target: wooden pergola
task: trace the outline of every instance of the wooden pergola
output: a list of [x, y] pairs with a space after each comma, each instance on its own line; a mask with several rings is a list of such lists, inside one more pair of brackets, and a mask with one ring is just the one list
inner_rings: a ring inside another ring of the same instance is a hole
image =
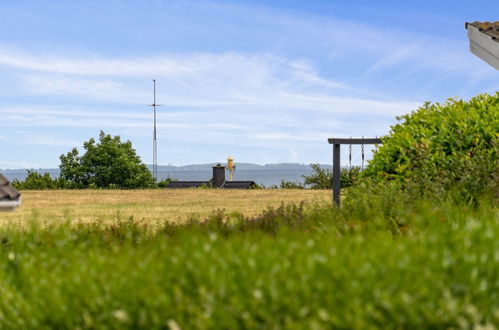
[[342, 144], [351, 145], [359, 145], [378, 144], [382, 143], [381, 139], [377, 138], [329, 138], [328, 142], [333, 145], [333, 180], [332, 184], [333, 188], [333, 202], [338, 206], [340, 206], [341, 175], [341, 164], [340, 164], [341, 146]]

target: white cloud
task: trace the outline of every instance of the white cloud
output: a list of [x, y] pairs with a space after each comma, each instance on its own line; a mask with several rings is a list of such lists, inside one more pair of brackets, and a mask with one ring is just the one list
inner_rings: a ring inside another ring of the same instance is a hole
[[24, 135], [23, 139], [25, 143], [27, 143], [31, 145], [55, 147], [66, 147], [70, 148], [80, 143], [76, 140], [70, 139], [61, 139], [57, 137], [44, 135], [39, 135], [33, 134], [27, 133], [29, 134]]
[[[343, 19], [330, 12], [325, 15], [283, 10], [273, 10], [266, 7], [260, 7], [212, 2], [206, 2], [196, 5], [197, 10], [204, 7], [205, 13], [224, 13], [224, 17], [237, 16], [244, 20], [251, 16], [251, 21], [257, 23], [252, 32], [263, 38], [270, 33], [277, 40], [283, 39], [292, 44], [295, 40], [303, 48], [315, 48], [318, 52], [327, 51], [330, 59], [348, 59], [361, 65], [371, 63], [367, 68], [389, 68], [395, 65], [405, 64], [405, 68], [398, 68], [402, 72], [412, 72], [427, 69], [443, 72], [451, 71], [456, 74], [462, 74], [473, 78], [478, 74], [482, 79], [486, 77], [495, 77], [496, 72], [470, 54], [468, 50], [468, 43], [463, 24], [455, 27], [462, 29], [462, 38], [452, 38], [444, 37], [436, 31], [430, 34], [417, 31], [409, 26], [390, 27], [381, 23], [375, 24], [364, 21]], [[415, 16], [411, 19], [439, 21], [443, 24], [455, 25], [456, 21], [440, 15], [433, 15], [429, 12], [422, 16], [412, 12], [396, 12], [391, 8], [390, 13], [399, 16]], [[293, 37], [288, 39], [290, 33]]]
[[195, 69], [195, 67], [183, 67], [182, 63], [164, 58], [126, 59], [104, 59], [97, 56], [89, 56], [83, 59], [76, 57], [68, 58], [55, 55], [43, 55], [35, 56], [20, 52], [0, 50], [0, 64], [7, 66], [25, 70], [42, 71], [54, 73], [80, 75], [85, 75], [106, 76], [110, 75], [117, 76], [129, 76], [144, 75], [149, 76], [174, 74]]
[[[241, 111], [258, 112], [260, 108], [265, 108], [265, 112], [286, 113], [297, 111], [305, 111], [330, 115], [339, 114], [398, 115], [414, 108], [416, 104], [412, 102], [382, 101], [366, 97], [363, 91], [339, 82], [322, 77], [308, 61], [286, 59], [269, 55], [247, 55], [231, 53], [231, 54], [196, 55], [167, 58], [156, 63], [141, 58], [130, 60], [126, 67], [137, 67], [136, 63], [152, 62], [148, 65], [160, 67], [158, 63], [180, 63], [176, 66], [191, 69], [160, 77], [158, 84], [158, 101], [166, 106], [165, 111], [171, 113], [171, 108], [180, 107], [185, 108], [189, 112], [198, 112], [202, 109], [228, 109], [228, 114]], [[67, 68], [66, 74], [33, 72], [20, 74], [24, 86], [30, 93], [48, 95], [70, 95], [125, 104], [143, 105], [151, 98], [150, 83], [145, 80], [146, 71], [138, 76], [124, 79], [114, 76], [104, 77], [72, 74], [75, 70]], [[57, 59], [64, 63], [77, 63], [77, 67], [83, 66], [84, 59]], [[111, 67], [113, 62], [124, 62], [125, 60], [107, 59]], [[134, 75], [135, 71], [130, 72], [120, 71], [120, 74], [129, 74]], [[105, 60], [99, 60], [102, 67]], [[92, 65], [93, 61], [89, 61], [88, 67]]]
[[41, 75], [36, 73], [31, 74], [25, 74], [21, 75], [28, 92], [35, 94], [57, 94], [82, 95], [87, 95], [96, 98], [107, 98], [119, 96], [123, 96], [126, 85], [115, 80], [107, 79], [99, 79], [77, 78], [66, 76]]
[[[18, 75], [23, 89], [35, 94], [57, 95], [64, 94], [96, 99], [134, 103], [144, 102], [151, 98], [150, 83], [146, 82], [152, 77], [158, 78], [158, 90], [169, 105], [194, 106], [203, 106], [247, 104], [262, 104], [262, 99], [268, 100], [285, 91], [292, 92], [313, 89], [329, 92], [334, 90], [358, 94], [358, 91], [339, 82], [321, 77], [316, 68], [304, 61], [296, 61], [266, 54], [247, 55], [234, 53], [189, 55], [166, 55], [160, 58], [100, 59], [65, 58], [54, 56], [33, 57], [20, 53], [7, 54], [4, 50], [0, 55], [0, 63], [12, 69], [23, 69]], [[165, 68], [165, 64], [174, 68], [184, 68], [181, 70]]]

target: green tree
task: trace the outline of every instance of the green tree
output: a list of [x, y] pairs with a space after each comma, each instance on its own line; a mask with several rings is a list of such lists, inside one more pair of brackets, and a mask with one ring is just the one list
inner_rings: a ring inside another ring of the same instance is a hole
[[321, 168], [319, 164], [311, 164], [312, 172], [309, 176], [303, 176], [305, 185], [310, 186], [311, 189], [331, 189], [332, 185], [332, 170]]
[[[303, 176], [305, 185], [310, 186], [311, 189], [332, 189], [332, 183], [333, 171], [328, 169], [323, 168], [318, 164], [311, 164], [312, 172], [309, 176]], [[360, 167], [355, 166], [350, 169], [344, 168], [341, 169], [340, 178], [340, 183], [342, 188], [349, 187], [355, 184], [359, 177], [360, 173]]]
[[296, 182], [282, 180], [279, 187], [281, 189], [302, 189], [306, 188], [303, 186], [303, 184]]
[[122, 142], [120, 136], [111, 136], [101, 131], [97, 143], [93, 137], [88, 141], [84, 142], [83, 146], [85, 153], [80, 156], [78, 151], [75, 147], [65, 155], [60, 155], [60, 161], [61, 177], [66, 180], [81, 188], [91, 187], [108, 188], [112, 187], [125, 188], [136, 188], [147, 187], [153, 184], [154, 180], [151, 173], [141, 161], [130, 141]]

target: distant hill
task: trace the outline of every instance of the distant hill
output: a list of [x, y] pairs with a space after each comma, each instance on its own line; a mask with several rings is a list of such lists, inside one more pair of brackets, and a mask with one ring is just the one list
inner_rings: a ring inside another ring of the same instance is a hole
[[[23, 180], [26, 178], [27, 174], [27, 169], [9, 169], [1, 170], [0, 168], [0, 173], [4, 174], [9, 180], [15, 180], [13, 179]], [[44, 169], [41, 168], [37, 169], [30, 169], [42, 174], [47, 173], [48, 173], [54, 178], [59, 176], [60, 170], [58, 169]]]

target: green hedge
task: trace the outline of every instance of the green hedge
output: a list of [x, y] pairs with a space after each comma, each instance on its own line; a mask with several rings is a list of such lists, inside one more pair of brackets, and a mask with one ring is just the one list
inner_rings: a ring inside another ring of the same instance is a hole
[[461, 199], [472, 200], [488, 191], [499, 191], [499, 92], [494, 95], [479, 95], [468, 101], [458, 100], [450, 100], [443, 104], [435, 104], [427, 103], [416, 111], [398, 118], [400, 123], [392, 127], [389, 135], [383, 138], [383, 144], [374, 156], [364, 174], [379, 181], [397, 181], [407, 188], [420, 194], [444, 195], [450, 192]]

